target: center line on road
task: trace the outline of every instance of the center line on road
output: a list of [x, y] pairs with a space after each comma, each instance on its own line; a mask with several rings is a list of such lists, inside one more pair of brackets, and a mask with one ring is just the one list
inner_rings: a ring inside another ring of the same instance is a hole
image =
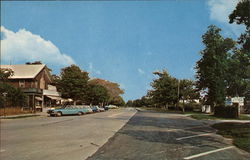
[[123, 114], [124, 113], [119, 113], [115, 114], [108, 116], [110, 118]]
[[213, 153], [225, 150], [229, 149], [234, 148], [234, 146], [231, 146], [223, 148], [210, 151], [202, 153], [187, 157], [184, 157], [185, 160], [187, 160], [199, 157], [207, 155]]
[[201, 134], [190, 136], [178, 138], [176, 138], [176, 140], [189, 139], [190, 138], [202, 136], [205, 136], [210, 135], [215, 133], [204, 133], [206, 134]]

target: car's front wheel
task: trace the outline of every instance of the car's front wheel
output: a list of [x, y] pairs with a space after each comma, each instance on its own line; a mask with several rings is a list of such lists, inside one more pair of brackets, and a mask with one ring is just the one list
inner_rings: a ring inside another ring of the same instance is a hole
[[59, 117], [63, 115], [62, 114], [61, 112], [57, 112], [57, 114], [55, 114]]
[[82, 112], [78, 112], [79, 117], [80, 116], [84, 114]]

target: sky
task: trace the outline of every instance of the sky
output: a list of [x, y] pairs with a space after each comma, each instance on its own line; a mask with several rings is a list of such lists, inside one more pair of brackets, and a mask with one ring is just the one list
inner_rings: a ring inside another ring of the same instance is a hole
[[204, 48], [201, 37], [206, 31], [208, 26], [212, 24], [222, 29], [221, 35], [235, 39], [244, 31], [244, 27], [237, 25], [228, 23], [228, 16], [233, 10], [239, 0], [170, 0], [148, 1], [133, 1], [128, 1], [28, 1], [19, 2], [1, 1], [1, 64], [23, 64], [26, 62], [41, 61], [51, 68], [54, 74], [60, 74], [60, 69], [75, 63], [84, 71], [88, 71], [91, 78], [99, 78], [118, 83], [125, 92], [123, 96], [125, 100], [141, 98], [150, 88], [150, 83], [155, 77], [152, 73], [153, 71], [167, 69], [171, 76], [182, 79], [185, 78], [194, 80], [195, 72], [194, 68], [195, 64], [200, 58], [199, 52]]

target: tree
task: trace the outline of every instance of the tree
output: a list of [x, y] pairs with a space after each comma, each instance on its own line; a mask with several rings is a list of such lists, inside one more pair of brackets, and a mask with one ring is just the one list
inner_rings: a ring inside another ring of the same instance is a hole
[[203, 42], [204, 46], [205, 44], [205, 49], [200, 52], [201, 56], [202, 56], [200, 60], [196, 63], [196, 67], [197, 71], [196, 74], [197, 82], [197, 86], [199, 90], [203, 90], [208, 89], [208, 102], [212, 107], [212, 108], [216, 105], [224, 104], [226, 84], [227, 75], [226, 73], [228, 69], [228, 56], [229, 56], [228, 52], [233, 48], [235, 44], [233, 40], [228, 38], [224, 38], [218, 33], [222, 30], [213, 25], [212, 25], [208, 27], [208, 31], [202, 36]]
[[241, 0], [237, 5], [234, 11], [229, 15], [229, 19], [230, 19], [229, 23], [235, 23], [243, 25], [245, 25], [246, 29], [245, 33], [241, 34], [241, 35], [238, 39], [239, 48], [235, 50], [230, 60], [228, 80], [228, 86], [227, 90], [229, 96], [244, 96], [248, 99], [250, 99], [250, 1], [248, 0]]
[[[100, 85], [106, 88], [108, 92], [109, 96], [109, 98], [108, 103], [112, 103], [117, 101], [118, 100], [122, 98], [119, 96], [125, 92], [121, 89], [120, 88], [119, 84], [105, 80], [96, 78], [97, 79], [91, 79], [89, 82], [89, 84]], [[124, 101], [123, 98], [122, 101]]]
[[133, 107], [133, 101], [132, 100], [128, 100], [126, 104], [126, 106], [131, 107]]
[[111, 102], [111, 104], [113, 104], [119, 106], [124, 106], [125, 104], [125, 102], [121, 96], [117, 96], [119, 97], [115, 97]]
[[6, 96], [6, 104], [4, 104], [8, 107], [23, 107], [26, 103], [26, 98], [27, 98], [25, 94], [22, 92], [20, 88], [16, 88], [9, 84], [5, 83], [0, 83], [0, 106], [3, 106], [4, 102], [4, 98], [3, 93], [7, 93]]
[[184, 101], [186, 100], [199, 99], [199, 94], [196, 89], [195, 87], [195, 83], [191, 80], [185, 79], [183, 79], [179, 81], [179, 100], [182, 100], [183, 101], [183, 105], [182, 108], [183, 112], [185, 112], [185, 108]]
[[178, 85], [177, 79], [174, 78], [169, 75], [166, 70], [161, 71], [163, 72], [154, 72], [153, 74], [157, 75], [159, 77], [151, 83], [153, 90], [150, 90], [148, 94], [152, 99], [153, 103], [159, 106], [163, 105], [164, 106], [170, 105], [172, 104], [176, 104], [178, 99], [177, 91]]
[[242, 34], [241, 35], [239, 39], [239, 44], [241, 44], [243, 49], [249, 52], [250, 50], [250, 1], [248, 0], [241, 0], [237, 5], [235, 10], [229, 15], [229, 23], [233, 23], [242, 24], [246, 26], [246, 32]]
[[0, 68], [0, 82], [4, 82], [8, 80], [8, 78], [14, 74], [13, 70], [6, 68]]
[[89, 79], [88, 73], [84, 71], [82, 71], [79, 67], [75, 65], [71, 65], [71, 66], [63, 68], [61, 71], [60, 77], [61, 77], [60, 81], [58, 83], [59, 91], [62, 92], [62, 97], [67, 98], [71, 98], [74, 100], [74, 104], [76, 104], [76, 101], [79, 100], [83, 100], [83, 102], [86, 98], [87, 88], [87, 83]]
[[90, 84], [88, 87], [87, 96], [86, 101], [87, 99], [87, 102], [94, 105], [98, 105], [102, 103], [103, 104], [107, 102], [109, 98], [108, 92], [106, 88], [100, 85], [98, 85]]

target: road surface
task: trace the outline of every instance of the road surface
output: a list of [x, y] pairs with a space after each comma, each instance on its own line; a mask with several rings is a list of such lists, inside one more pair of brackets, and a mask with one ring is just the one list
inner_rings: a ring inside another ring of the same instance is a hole
[[250, 159], [250, 154], [239, 149], [233, 146], [230, 141], [216, 134], [214, 129], [203, 123], [180, 114], [162, 113], [150, 111], [139, 111], [129, 108], [123, 108], [101, 113], [91, 114], [80, 116], [46, 117], [47, 116], [18, 119], [11, 119], [1, 120], [1, 143], [0, 160], [82, 160], [86, 159], [91, 160], [135, 160], [139, 159], [148, 160], [179, 160], [183, 159], [208, 160], [243, 160]]
[[217, 131], [199, 121], [187, 117], [179, 114], [161, 113], [149, 111], [142, 111], [136, 113], [124, 127], [118, 132], [102, 147], [93, 155], [87, 159], [90, 160], [132, 160], [136, 159], [147, 160], [179, 160], [184, 159], [207, 160], [250, 160], [250, 154], [239, 149], [233, 146], [230, 141], [214, 133]]
[[1, 119], [1, 142], [0, 159], [3, 160], [83, 160], [97, 151], [97, 149], [107, 142], [109, 138], [113, 136], [135, 113], [136, 109], [115, 109], [104, 112], [79, 116], [46, 117], [48, 116], [38, 117], [34, 117], [19, 119]]

